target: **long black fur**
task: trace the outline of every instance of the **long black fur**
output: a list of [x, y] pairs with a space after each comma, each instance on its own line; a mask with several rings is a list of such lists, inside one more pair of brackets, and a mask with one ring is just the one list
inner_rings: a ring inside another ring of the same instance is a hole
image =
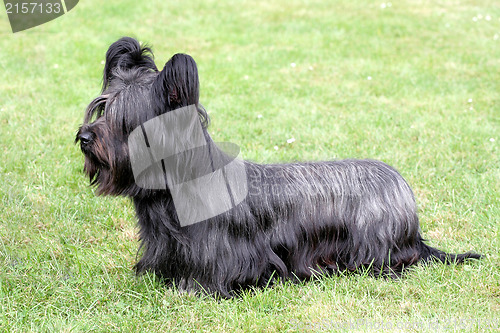
[[90, 103], [76, 138], [85, 156], [84, 170], [96, 186], [98, 194], [127, 196], [132, 198], [139, 223], [142, 257], [135, 267], [137, 272], [151, 271], [184, 290], [203, 290], [226, 297], [232, 297], [235, 291], [252, 286], [265, 286], [275, 278], [294, 280], [305, 280], [317, 273], [332, 273], [366, 267], [375, 274], [400, 276], [404, 269], [419, 262], [437, 260], [446, 263], [460, 263], [469, 258], [479, 259], [480, 255], [474, 253], [448, 254], [426, 244], [420, 235], [416, 204], [412, 190], [396, 170], [380, 161], [364, 160], [346, 160], [326, 162], [263, 165], [245, 161], [249, 196], [230, 211], [199, 223], [181, 227], [169, 190], [149, 190], [141, 188], [134, 182], [127, 142], [130, 132], [148, 120], [183, 106], [196, 105], [204, 133], [211, 150], [217, 150], [207, 130], [209, 117], [199, 103], [199, 82], [196, 64], [190, 56], [177, 53], [167, 62], [162, 71], [157, 71], [150, 48], [140, 46], [136, 40], [126, 37], [112, 44], [106, 55], [102, 94]]

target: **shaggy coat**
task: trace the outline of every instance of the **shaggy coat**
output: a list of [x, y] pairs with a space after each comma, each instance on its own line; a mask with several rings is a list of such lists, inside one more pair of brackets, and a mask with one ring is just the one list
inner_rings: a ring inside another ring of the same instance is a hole
[[[185, 106], [195, 104], [210, 153], [224, 154], [214, 143], [207, 130], [209, 118], [199, 103], [199, 84], [196, 64], [189, 55], [175, 54], [161, 71], [157, 69], [150, 50], [131, 38], [122, 38], [110, 46], [106, 56], [102, 92], [87, 108], [83, 124], [76, 135], [86, 159], [84, 169], [99, 194], [129, 196], [133, 201], [139, 223], [142, 257], [135, 266], [137, 272], [151, 271], [184, 290], [203, 290], [226, 297], [234, 296], [234, 292], [252, 286], [264, 286], [277, 278], [296, 281], [308, 279], [316, 273], [322, 274], [356, 270], [364, 266], [375, 274], [399, 276], [404, 269], [419, 262], [434, 259], [445, 263], [460, 262], [467, 258], [480, 258], [476, 253], [448, 254], [427, 245], [421, 237], [415, 200], [411, 188], [396, 170], [380, 161], [366, 160], [345, 160], [324, 162], [262, 165], [242, 160], [246, 171], [248, 194], [243, 201], [228, 211], [199, 223], [181, 227], [169, 189], [159, 190], [143, 189], [136, 184], [131, 167], [127, 138], [132, 131], [150, 119]], [[206, 163], [205, 159], [195, 163]]]

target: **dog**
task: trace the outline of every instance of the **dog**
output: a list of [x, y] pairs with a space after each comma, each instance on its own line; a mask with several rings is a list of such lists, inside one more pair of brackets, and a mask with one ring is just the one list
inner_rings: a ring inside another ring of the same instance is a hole
[[149, 271], [182, 290], [203, 292], [231, 298], [242, 290], [254, 287], [264, 287], [277, 280], [302, 281], [321, 275], [368, 270], [371, 274], [398, 278], [409, 267], [420, 262], [462, 263], [466, 259], [478, 259], [482, 256], [475, 253], [449, 254], [427, 245], [420, 233], [416, 202], [410, 186], [394, 168], [380, 161], [370, 160], [351, 160], [282, 164], [261, 164], [240, 160], [214, 142], [208, 132], [209, 116], [199, 102], [199, 80], [197, 66], [193, 58], [185, 54], [175, 54], [160, 71], [155, 65], [152, 49], [129, 37], [124, 37], [112, 44], [106, 54], [101, 93], [86, 109], [84, 121], [77, 133], [76, 140], [85, 156], [84, 170], [99, 195], [127, 196], [132, 199], [138, 220], [142, 257], [134, 266], [137, 273]]

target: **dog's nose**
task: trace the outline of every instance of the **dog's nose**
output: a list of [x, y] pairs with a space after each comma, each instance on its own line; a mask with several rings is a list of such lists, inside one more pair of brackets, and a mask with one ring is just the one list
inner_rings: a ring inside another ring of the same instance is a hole
[[88, 132], [83, 132], [78, 135], [78, 139], [79, 139], [82, 145], [86, 145], [92, 141], [93, 137], [92, 133]]

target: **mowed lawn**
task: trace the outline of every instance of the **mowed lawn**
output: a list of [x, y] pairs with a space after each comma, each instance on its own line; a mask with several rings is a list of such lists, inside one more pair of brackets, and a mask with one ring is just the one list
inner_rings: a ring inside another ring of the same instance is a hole
[[[403, 0], [390, 3], [367, 1], [276, 0], [272, 1], [82, 1], [66, 15], [39, 27], [12, 35], [6, 12], [0, 9], [0, 332], [254, 332], [353, 331], [492, 331], [500, 327], [500, 284], [499, 241], [500, 199], [500, 2], [492, 0], [429, 1]], [[210, 131], [216, 140], [238, 143], [243, 158], [264, 163], [359, 158], [380, 159], [397, 168], [415, 190], [423, 235], [433, 245], [449, 252], [476, 251], [485, 255], [485, 259], [458, 266], [417, 266], [402, 280], [378, 279], [362, 274], [327, 277], [299, 285], [287, 283], [246, 293], [240, 298], [225, 300], [187, 294], [165, 287], [151, 275], [135, 277], [132, 268], [136, 260], [138, 245], [133, 207], [126, 198], [96, 197], [83, 172], [83, 156], [73, 141], [87, 104], [99, 93], [104, 55], [109, 45], [121, 36], [132, 36], [153, 46], [159, 68], [176, 52], [190, 53], [198, 63], [201, 85], [201, 101], [212, 117]]]

